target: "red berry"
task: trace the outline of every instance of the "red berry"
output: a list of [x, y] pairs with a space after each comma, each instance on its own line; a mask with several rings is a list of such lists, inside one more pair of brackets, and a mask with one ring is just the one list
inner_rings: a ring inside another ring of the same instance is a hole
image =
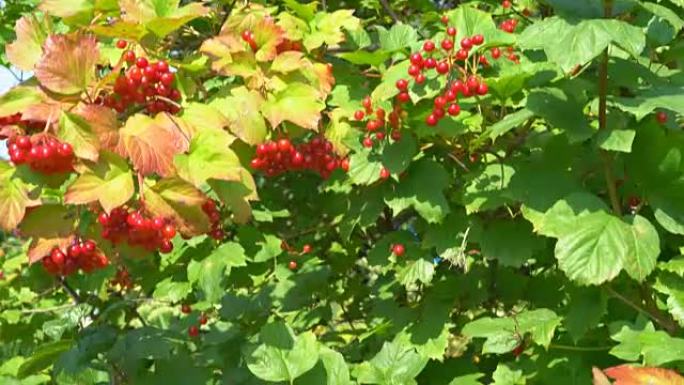
[[149, 63], [146, 57], [138, 57], [136, 60], [136, 66], [139, 68], [143, 68], [147, 67]]
[[457, 99], [457, 93], [451, 89], [448, 89], [444, 94], [444, 98], [445, 98], [447, 102], [451, 102]]
[[453, 49], [454, 45], [453, 41], [449, 39], [444, 39], [441, 44], [441, 47], [446, 51], [450, 51]]
[[288, 267], [289, 269], [294, 271], [295, 270], [298, 268], [298, 265], [296, 261], [291, 261], [288, 263]]
[[159, 247], [160, 252], [166, 254], [171, 252], [172, 250], [173, 252], [173, 245], [171, 241], [167, 239], [166, 239], [162, 241]]
[[312, 246], [309, 244], [305, 244], [302, 249], [302, 253], [305, 254], [310, 253], [312, 250]]
[[387, 168], [383, 167], [380, 171], [380, 178], [384, 180], [389, 178], [390, 176], [390, 172]]
[[174, 226], [170, 224], [168, 224], [162, 228], [162, 236], [167, 239], [169, 239], [173, 238], [176, 234], [176, 230]]
[[414, 76], [414, 77], [421, 73], [421, 68], [415, 65], [410, 65], [407, 72], [408, 72], [409, 75]]
[[20, 136], [16, 138], [16, 143], [17, 147], [23, 150], [29, 150], [32, 146], [32, 144], [29, 136]]
[[452, 37], [456, 36], [457, 32], [457, 31], [455, 27], [448, 27], [446, 31], [448, 35]]
[[169, 66], [167, 62], [162, 60], [156, 63], [156, 70], [159, 72], [164, 73], [169, 71]]
[[480, 34], [478, 34], [473, 36], [472, 36], [471, 40], [473, 45], [479, 45], [483, 43], [484, 41], [484, 36]]
[[501, 50], [497, 47], [493, 47], [491, 51], [492, 56], [494, 59], [498, 59], [501, 55]]
[[375, 135], [376, 139], [379, 140], [384, 140], [385, 136], [385, 133], [383, 132], [377, 132]]
[[125, 51], [123, 55], [122, 55], [124, 60], [128, 63], [131, 64], [135, 61], [136, 57], [135, 53], [134, 52], [129, 50], [130, 51]]
[[208, 213], [206, 214], [210, 213], [215, 212], [217, 208], [216, 206], [216, 202], [212, 199], [208, 199], [202, 204], [202, 208], [203, 212]]
[[395, 256], [400, 257], [404, 255], [405, 253], [405, 249], [404, 245], [400, 244], [396, 244], [392, 246], [392, 251]]
[[116, 46], [118, 49], [122, 49], [126, 48], [127, 45], [127, 41], [123, 40], [119, 40], [116, 42]]
[[462, 39], [460, 44], [463, 49], [467, 50], [471, 49], [473, 44], [470, 38], [466, 37]]
[[424, 74], [420, 73], [414, 79], [417, 84], [423, 84], [426, 80], [426, 78]]
[[362, 143], [364, 147], [369, 148], [373, 147], [373, 140], [369, 137], [365, 137]]
[[423, 58], [421, 54], [419, 53], [413, 53], [412, 55], [411, 53], [410, 60], [411, 64], [413, 64], [417, 66], [422, 66], [423, 64]]
[[447, 24], [449, 23], [449, 19], [447, 15], [446, 14], [441, 16], [441, 22], [446, 25]]
[[472, 92], [476, 91], [478, 88], [480, 83], [477, 77], [472, 75], [468, 77], [466, 83], [468, 89]]
[[408, 86], [408, 81], [404, 79], [398, 79], [396, 83], [396, 87], [401, 91], [406, 91], [406, 90]]
[[443, 108], [445, 107], [447, 102], [446, 98], [442, 97], [443, 96], [439, 96], [434, 99], [434, 106], [437, 108]]
[[512, 5], [511, 1], [507, 0], [504, 0], [502, 3], [503, 8], [510, 8]]
[[242, 39], [246, 42], [249, 42], [253, 40], [253, 35], [251, 31], [249, 30], [244, 30], [241, 35]]
[[206, 325], [208, 321], [208, 318], [206, 314], [201, 314], [199, 318], [199, 321], [200, 325]]
[[469, 52], [468, 50], [463, 49], [459, 49], [456, 54], [456, 59], [459, 60], [465, 60], [468, 58]]
[[483, 82], [479, 84], [476, 90], [477, 94], [482, 96], [487, 94], [488, 92], [488, 86]]
[[199, 328], [195, 325], [193, 325], [188, 328], [188, 334], [189, 336], [194, 338], [199, 336]]
[[188, 304], [182, 304], [181, 307], [181, 311], [183, 314], [187, 314], [191, 313], [191, 306]]
[[453, 103], [451, 104], [450, 104], [447, 110], [448, 114], [451, 116], [457, 116], [460, 112], [460, 106], [457, 104]]
[[439, 74], [445, 74], [449, 72], [449, 65], [446, 61], [442, 61], [438, 63], [436, 69]]
[[433, 58], [427, 58], [424, 63], [425, 68], [430, 69], [432, 69], [436, 67], [437, 63], [435, 59]]
[[371, 96], [367, 96], [363, 99], [362, 103], [363, 107], [367, 110], [373, 109], [372, 108], [372, 101], [370, 97]]
[[667, 123], [668, 119], [667, 113], [663, 111], [660, 111], [656, 113], [656, 119], [659, 123], [663, 125]]
[[397, 100], [402, 103], [405, 103], [410, 101], [410, 97], [409, 93], [406, 92], [402, 92], [397, 95]]
[[357, 110], [354, 114], [354, 119], [358, 121], [364, 120], [363, 119], [365, 115], [363, 111], [359, 110]]
[[211, 238], [218, 241], [222, 240], [225, 236], [224, 232], [222, 229], [216, 228], [218, 229], [213, 229], [209, 234]]
[[99, 214], [98, 218], [98, 222], [103, 226], [107, 226], [109, 222], [109, 217], [107, 213], [103, 212]]
[[423, 50], [426, 52], [430, 52], [434, 50], [435, 48], [435, 43], [429, 40], [423, 44]]
[[438, 118], [433, 114], [429, 114], [426, 119], [426, 123], [430, 126], [434, 126], [437, 125], [438, 121]]

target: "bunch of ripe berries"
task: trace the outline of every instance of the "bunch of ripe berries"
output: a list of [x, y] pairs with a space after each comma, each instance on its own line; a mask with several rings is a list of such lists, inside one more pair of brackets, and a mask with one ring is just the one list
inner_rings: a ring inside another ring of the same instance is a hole
[[316, 172], [326, 180], [334, 170], [340, 168], [346, 172], [349, 168], [349, 159], [339, 157], [334, 151], [333, 144], [324, 138], [316, 136], [310, 141], [295, 145], [287, 137], [276, 141], [268, 141], [257, 146], [255, 157], [251, 161], [252, 168], [263, 171], [269, 177], [277, 176], [289, 171], [310, 170]]
[[106, 267], [109, 263], [108, 258], [98, 250], [95, 242], [91, 240], [76, 240], [64, 250], [58, 247], [53, 248], [49, 255], [45, 256], [42, 260], [43, 266], [48, 273], [52, 275], [67, 276], [72, 274], [80, 269], [87, 273], [94, 271], [94, 270]]
[[24, 135], [13, 136], [8, 141], [8, 151], [11, 161], [16, 165], [26, 164], [34, 171], [46, 175], [60, 174], [73, 171], [74, 154], [72, 146], [69, 143], [61, 142], [56, 138], [47, 134], [40, 133], [32, 136]]
[[100, 213], [98, 217], [98, 221], [103, 228], [101, 234], [102, 238], [109, 240], [115, 245], [125, 240], [127, 241], [128, 245], [141, 247], [151, 252], [159, 250], [162, 253], [170, 253], [173, 249], [172, 239], [176, 234], [176, 227], [163, 217], [150, 218], [145, 216], [143, 212], [129, 208], [123, 207], [117, 207], [108, 214], [104, 212]]
[[[145, 56], [137, 57], [131, 49], [123, 52], [122, 59], [128, 67], [116, 78], [112, 93], [96, 99], [96, 104], [101, 104], [114, 109], [121, 114], [131, 108], [144, 108], [150, 114], [161, 112], [169, 112], [174, 114], [180, 111], [178, 103], [182, 97], [178, 89], [174, 87], [175, 75], [170, 69], [169, 64], [165, 61], [150, 62]], [[127, 42], [120, 39], [117, 43], [118, 48], [123, 49], [127, 47]]]
[[[365, 122], [365, 128], [368, 134], [362, 141], [363, 147], [371, 148], [374, 144], [374, 139], [380, 141], [384, 140], [389, 132], [391, 138], [395, 141], [401, 140], [401, 134], [400, 130], [403, 110], [401, 104], [406, 101], [401, 101], [393, 105], [393, 109], [388, 115], [382, 107], [373, 108], [371, 97], [367, 95], [362, 102], [363, 110], [357, 110], [354, 115], [355, 120], [361, 122]], [[406, 92], [407, 100], [410, 100]]]

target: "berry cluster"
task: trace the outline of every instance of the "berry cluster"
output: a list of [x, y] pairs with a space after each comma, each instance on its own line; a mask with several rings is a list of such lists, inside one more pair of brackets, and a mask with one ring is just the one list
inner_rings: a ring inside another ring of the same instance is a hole
[[268, 141], [257, 146], [256, 153], [256, 157], [251, 160], [251, 165], [254, 169], [263, 171], [269, 177], [280, 175], [288, 171], [295, 170], [310, 170], [318, 173], [324, 178], [328, 178], [333, 171], [340, 168], [348, 172], [349, 164], [348, 159], [342, 159], [335, 154], [332, 143], [321, 137], [315, 137], [310, 141], [296, 145], [292, 144], [290, 140], [285, 138], [277, 141]]
[[221, 218], [219, 210], [217, 206], [216, 201], [209, 199], [202, 206], [202, 210], [208, 217], [211, 224], [211, 231], [209, 232], [209, 236], [216, 240], [220, 241], [224, 238], [225, 234], [222, 228]]
[[[122, 57], [128, 66], [116, 79], [113, 89], [113, 93], [97, 99], [95, 104], [102, 104], [121, 113], [132, 107], [143, 106], [148, 113], [153, 114], [160, 112], [178, 113], [180, 108], [176, 102], [180, 101], [181, 95], [178, 89], [174, 87], [175, 77], [166, 61], [149, 62], [146, 57], [137, 57], [133, 51], [129, 50], [123, 53]], [[117, 47], [126, 47], [125, 40], [123, 44], [117, 44]]]
[[73, 170], [74, 154], [72, 146], [68, 143], [62, 142], [51, 136], [40, 134], [32, 136], [16, 136], [9, 139], [8, 144], [8, 150], [10, 159], [15, 165], [26, 164], [34, 171], [47, 175], [65, 173]]
[[254, 52], [258, 51], [258, 46], [254, 40], [254, 36], [252, 31], [248, 30], [244, 30], [241, 35], [243, 41], [247, 43], [251, 48]]
[[279, 44], [276, 48], [278, 54], [288, 51], [296, 51], [301, 52], [302, 50], [302, 46], [300, 42], [296, 41], [292, 41], [288, 39], [285, 39], [284, 41]]
[[129, 273], [125, 267], [122, 267], [117, 270], [115, 277], [111, 281], [110, 283], [113, 287], [118, 285], [125, 289], [130, 289], [133, 287], [133, 283]]
[[174, 249], [171, 240], [176, 234], [176, 227], [163, 218], [159, 217], [155, 218], [146, 218], [142, 212], [121, 207], [117, 207], [109, 214], [102, 212], [98, 217], [98, 222], [102, 225], [103, 229], [100, 235], [105, 239], [109, 240], [114, 244], [120, 243], [125, 239], [130, 246], [137, 246], [142, 247], [149, 251], [154, 251], [158, 250], [162, 253], [169, 253]]
[[[415, 52], [410, 55], [408, 73], [413, 79], [413, 86], [421, 85], [427, 80], [426, 71], [436, 71], [438, 75], [445, 76], [449, 81], [443, 92], [434, 99], [434, 107], [432, 113], [426, 117], [426, 123], [431, 126], [436, 125], [445, 115], [457, 116], [461, 110], [458, 100], [459, 95], [466, 97], [477, 95], [482, 96], [488, 94], [488, 86], [477, 74], [477, 66], [470, 65], [469, 58], [473, 58], [473, 63], [479, 63], [484, 66], [490, 65], [487, 59], [481, 52], [470, 52], [473, 48], [483, 45], [485, 40], [483, 35], [479, 34], [463, 37], [459, 43], [460, 48], [456, 46], [457, 29], [448, 25], [449, 21], [448, 17], [444, 16], [441, 21], [446, 25], [446, 37], [440, 42], [440, 48], [431, 40], [424, 41], [422, 52]], [[410, 84], [408, 79], [400, 79], [395, 83], [399, 92], [396, 99], [400, 102], [406, 102], [410, 100], [408, 91]]]
[[[188, 335], [194, 338], [199, 336], [200, 332], [200, 326], [208, 324], [208, 316], [204, 313], [202, 313], [198, 320], [199, 325], [191, 325], [188, 329]], [[188, 304], [181, 304], [181, 312], [186, 315], [192, 312], [191, 306]]]
[[[400, 130], [403, 111], [400, 103], [408, 102], [410, 98], [407, 92], [402, 92], [398, 98], [399, 103], [394, 104], [393, 109], [388, 115], [382, 107], [373, 108], [370, 96], [366, 96], [362, 102], [364, 109], [356, 111], [354, 115], [355, 120], [361, 122], [365, 122], [365, 129], [367, 133], [362, 142], [364, 146], [369, 148], [373, 147], [374, 143], [373, 137], [379, 141], [385, 140], [388, 132], [393, 140], [397, 141], [401, 139], [401, 134]], [[406, 80], [401, 79], [397, 84]]]
[[518, 20], [513, 18], [509, 18], [509, 19], [504, 20], [499, 26], [500, 29], [508, 33], [514, 33], [516, 28], [518, 24]]
[[103, 254], [97, 250], [97, 246], [95, 242], [90, 239], [85, 241], [75, 241], [65, 250], [55, 247], [50, 253], [42, 259], [42, 263], [45, 269], [48, 273], [53, 275], [68, 276], [80, 269], [88, 273], [94, 270], [102, 268], [109, 264], [108, 258]]

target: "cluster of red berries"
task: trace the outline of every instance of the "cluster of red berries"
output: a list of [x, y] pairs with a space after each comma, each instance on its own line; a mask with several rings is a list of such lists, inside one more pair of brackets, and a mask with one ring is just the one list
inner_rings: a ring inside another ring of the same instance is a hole
[[202, 209], [209, 219], [211, 225], [211, 229], [209, 233], [209, 236], [214, 239], [219, 241], [224, 238], [225, 234], [222, 228], [221, 218], [219, 210], [217, 206], [216, 201], [209, 199], [202, 205]]
[[[291, 254], [297, 254], [301, 255], [308, 254], [313, 250], [312, 246], [309, 244], [304, 244], [301, 251], [299, 253], [284, 240], [281, 243], [281, 249]], [[288, 268], [293, 271], [297, 270], [299, 264], [294, 260], [290, 260], [288, 263]]]
[[103, 268], [109, 264], [108, 258], [103, 254], [97, 250], [97, 246], [95, 242], [90, 239], [85, 241], [75, 241], [64, 250], [57, 247], [53, 248], [49, 255], [45, 256], [42, 260], [43, 266], [48, 273], [54, 275], [67, 276], [72, 274], [80, 269], [87, 273], [97, 269]]
[[254, 36], [252, 31], [248, 30], [244, 30], [241, 35], [243, 41], [247, 43], [251, 48], [254, 52], [258, 51], [258, 46], [254, 40]]
[[117, 271], [115, 276], [110, 282], [112, 286], [118, 285], [126, 289], [130, 289], [134, 286], [128, 270], [124, 267], [120, 267]]
[[[188, 335], [194, 338], [199, 336], [200, 332], [200, 326], [208, 324], [208, 316], [203, 312], [198, 319], [199, 325], [191, 325], [188, 329]], [[192, 310], [189, 304], [181, 304], [181, 312], [186, 315], [192, 313]]]
[[16, 136], [9, 139], [8, 144], [8, 150], [11, 161], [16, 165], [27, 164], [34, 171], [47, 175], [65, 173], [73, 170], [74, 154], [72, 146], [69, 143], [61, 142], [54, 137], [42, 134], [31, 136]]
[[347, 158], [342, 159], [335, 153], [332, 143], [321, 137], [315, 137], [311, 140], [297, 145], [292, 144], [290, 140], [285, 138], [275, 141], [268, 141], [257, 146], [256, 155], [251, 161], [252, 168], [263, 171], [269, 177], [277, 176], [292, 170], [310, 170], [318, 173], [324, 178], [328, 178], [333, 171], [340, 168], [347, 172], [350, 164]]
[[[361, 122], [365, 122], [365, 129], [369, 135], [364, 137], [362, 143], [365, 147], [370, 148], [374, 145], [373, 136], [379, 141], [384, 140], [387, 136], [387, 132], [390, 131], [390, 136], [393, 140], [398, 141], [402, 138], [400, 130], [403, 109], [399, 103], [393, 105], [393, 109], [388, 115], [382, 107], [375, 108], [374, 110], [370, 96], [366, 96], [362, 102], [364, 110], [357, 110], [354, 115], [355, 120]], [[408, 99], [408, 92], [406, 96]]]
[[117, 207], [109, 214], [102, 212], [98, 217], [98, 221], [103, 228], [101, 236], [115, 244], [122, 242], [125, 239], [130, 246], [138, 246], [152, 252], [158, 250], [162, 253], [169, 253], [174, 249], [171, 240], [176, 234], [176, 227], [163, 218], [159, 217], [155, 218], [146, 218], [141, 211], [134, 210], [123, 207]]
[[282, 42], [276, 47], [277, 53], [281, 54], [280, 53], [288, 51], [296, 51], [301, 52], [302, 50], [302, 46], [300, 42], [296, 41], [292, 41], [288, 39], [286, 39]]
[[[113, 87], [114, 93], [98, 98], [95, 102], [114, 109], [121, 113], [134, 106], [143, 106], [148, 113], [153, 114], [160, 112], [176, 113], [181, 109], [176, 102], [180, 101], [181, 95], [178, 89], [174, 87], [175, 75], [170, 69], [169, 64], [165, 61], [150, 62], [146, 57], [137, 57], [133, 51], [129, 50], [123, 53], [122, 57], [128, 66], [124, 73], [118, 76]], [[117, 44], [118, 48], [123, 48], [127, 45], [125, 41], [121, 40]]]
[[499, 26], [500, 29], [508, 33], [514, 33], [516, 28], [518, 24], [518, 20], [513, 18], [509, 18], [509, 19], [504, 20]]

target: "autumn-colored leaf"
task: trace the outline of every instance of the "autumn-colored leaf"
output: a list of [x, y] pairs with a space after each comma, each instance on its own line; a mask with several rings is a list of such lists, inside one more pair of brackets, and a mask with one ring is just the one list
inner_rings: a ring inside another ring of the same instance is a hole
[[110, 108], [98, 105], [81, 103], [76, 107], [75, 113], [84, 119], [89, 124], [99, 141], [100, 148], [115, 152], [120, 153], [119, 142], [118, 122], [116, 112]]
[[93, 25], [89, 27], [90, 31], [100, 36], [137, 41], [143, 38], [147, 32], [143, 26], [137, 23], [123, 21], [119, 20], [112, 24], [108, 25]]
[[629, 365], [621, 365], [603, 370], [608, 377], [616, 380], [614, 385], [684, 385], [684, 378], [673, 370], [661, 368], [647, 367], [641, 367]]
[[592, 370], [593, 381], [593, 385], [612, 385], [610, 381], [606, 376], [599, 368], [593, 367]]
[[113, 153], [103, 152], [98, 163], [87, 162], [79, 169], [80, 175], [68, 188], [64, 198], [66, 203], [75, 204], [86, 204], [92, 202], [99, 201], [105, 211], [109, 212], [113, 209], [126, 203], [133, 195], [135, 191], [133, 176], [125, 160]]
[[237, 34], [225, 34], [205, 41], [200, 48], [200, 51], [208, 56], [211, 60], [211, 69], [222, 75], [229, 76], [235, 76], [250, 77], [261, 71], [257, 66], [254, 54], [245, 44]]
[[40, 260], [44, 257], [56, 246], [66, 246], [72, 238], [75, 225], [76, 214], [70, 211], [64, 206], [57, 204], [47, 204], [34, 208], [28, 209], [26, 215], [19, 228], [23, 236], [33, 238], [28, 253], [30, 264]]
[[64, 18], [69, 18], [78, 17], [86, 20], [92, 17], [95, 7], [95, 2], [92, 0], [42, 0], [39, 9], [53, 16]]
[[42, 56], [42, 46], [47, 36], [46, 25], [41, 19], [43, 18], [35, 14], [31, 14], [22, 17], [17, 21], [15, 26], [16, 40], [6, 46], [6, 52], [7, 58], [12, 65], [24, 71], [32, 71]]
[[35, 69], [35, 75], [42, 85], [51, 91], [63, 94], [76, 94], [84, 90], [95, 79], [95, 67], [99, 58], [99, 53], [97, 41], [94, 37], [78, 34], [69, 35], [50, 35], [45, 42], [43, 54]]
[[254, 36], [254, 40], [258, 48], [256, 55], [257, 61], [266, 62], [274, 60], [277, 54], [277, 46], [283, 42], [285, 38], [285, 33], [283, 29], [275, 23], [273, 17], [259, 19], [255, 24], [251, 26], [251, 30]]
[[15, 170], [8, 162], [0, 161], [0, 229], [8, 231], [14, 230], [21, 221], [25, 214], [26, 208], [38, 205], [39, 201], [30, 197], [28, 187], [18, 178], [14, 176]]
[[94, 161], [98, 160], [100, 144], [98, 137], [87, 120], [79, 115], [63, 111], [59, 121], [59, 130], [58, 134], [60, 139], [71, 144], [74, 150], [74, 154], [78, 157]]
[[293, 83], [283, 90], [274, 95], [270, 95], [267, 101], [261, 108], [262, 112], [274, 128], [284, 121], [289, 121], [298, 125], [313, 130], [317, 130], [320, 119], [320, 112], [325, 108], [325, 104], [319, 99], [318, 91], [312, 87], [303, 83]]
[[189, 144], [188, 139], [173, 118], [164, 113], [160, 113], [154, 118], [139, 114], [134, 115], [128, 119], [125, 125], [120, 131], [120, 140], [126, 155], [130, 158], [137, 171], [145, 175], [156, 173], [162, 176], [167, 176], [173, 174], [173, 157], [186, 151]]
[[145, 207], [154, 215], [169, 218], [174, 222], [180, 232], [187, 236], [193, 236], [208, 232], [210, 228], [210, 226], [207, 216], [203, 211], [201, 207], [204, 202], [208, 199], [202, 192], [191, 184], [179, 178], [174, 177], [161, 180], [153, 185], [147, 180], [144, 189]]
[[232, 133], [245, 142], [251, 144], [256, 144], [260, 143], [265, 139], [267, 132], [266, 124], [264, 118], [260, 112], [264, 100], [259, 92], [242, 87], [236, 87], [231, 90], [231, 96], [216, 99], [211, 102], [210, 105], [225, 115], [229, 122], [229, 128]]

